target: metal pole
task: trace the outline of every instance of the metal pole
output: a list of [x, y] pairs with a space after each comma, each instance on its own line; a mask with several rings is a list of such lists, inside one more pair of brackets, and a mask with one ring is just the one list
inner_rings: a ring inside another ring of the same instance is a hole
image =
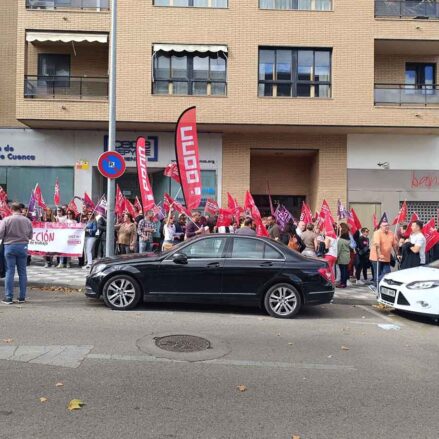
[[[116, 131], [116, 79], [117, 27], [117, 0], [112, 0], [111, 9], [110, 54], [109, 83], [109, 124], [108, 147], [109, 151], [115, 151]], [[115, 180], [111, 179], [107, 179], [107, 220], [106, 243], [106, 256], [114, 256], [114, 242], [115, 202]]]

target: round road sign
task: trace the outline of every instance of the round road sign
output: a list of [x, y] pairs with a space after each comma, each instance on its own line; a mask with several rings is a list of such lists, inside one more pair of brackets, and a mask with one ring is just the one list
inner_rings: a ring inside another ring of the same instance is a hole
[[111, 179], [116, 179], [122, 176], [126, 169], [126, 165], [125, 161], [123, 157], [120, 153], [113, 151], [107, 151], [100, 156], [98, 162], [98, 168], [101, 174], [105, 177]]

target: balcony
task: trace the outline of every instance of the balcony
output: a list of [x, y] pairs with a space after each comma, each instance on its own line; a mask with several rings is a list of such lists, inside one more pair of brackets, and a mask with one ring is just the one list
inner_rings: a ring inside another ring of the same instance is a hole
[[94, 11], [109, 10], [109, 4], [110, 0], [26, 0], [26, 8], [33, 10], [79, 10]]
[[62, 76], [38, 76], [26, 75], [24, 82], [24, 98], [57, 99], [68, 100], [75, 99], [104, 100], [108, 99], [108, 77], [84, 77]]
[[439, 19], [439, 2], [435, 0], [375, 0], [375, 17], [399, 19], [409, 18], [416, 19], [432, 19], [436, 20]]
[[426, 107], [435, 107], [439, 106], [439, 86], [435, 84], [430, 85], [422, 84], [413, 85], [401, 84], [375, 84], [374, 100], [375, 106], [403, 106]]

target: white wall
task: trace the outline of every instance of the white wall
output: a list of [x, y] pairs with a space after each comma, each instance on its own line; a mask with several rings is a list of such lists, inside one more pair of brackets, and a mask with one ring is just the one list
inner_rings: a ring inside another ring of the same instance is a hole
[[348, 157], [347, 162], [348, 169], [380, 169], [376, 164], [380, 162], [389, 162], [390, 169], [411, 170], [435, 170], [439, 169], [439, 136], [402, 135], [360, 134], [349, 134], [347, 141], [347, 153]]

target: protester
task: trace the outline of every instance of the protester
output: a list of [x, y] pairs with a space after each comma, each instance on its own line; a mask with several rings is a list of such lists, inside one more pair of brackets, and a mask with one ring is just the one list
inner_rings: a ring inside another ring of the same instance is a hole
[[176, 227], [174, 223], [175, 219], [173, 215], [172, 214], [172, 209], [170, 209], [163, 228], [164, 239], [162, 247], [162, 250], [165, 251], [172, 249], [174, 245], [174, 239], [176, 231]]
[[236, 230], [235, 234], [245, 236], [256, 236], [256, 232], [253, 227], [253, 220], [250, 218], [246, 218], [243, 223], [242, 227], [237, 230]]
[[96, 215], [97, 228], [94, 255], [95, 258], [101, 258], [105, 257], [106, 253], [106, 236], [107, 222], [105, 217], [100, 214]]
[[97, 224], [95, 218], [95, 214], [91, 211], [87, 216], [88, 218], [85, 229], [85, 243], [86, 265], [82, 268], [89, 269], [93, 261], [93, 248], [96, 240]]
[[267, 219], [267, 229], [271, 239], [278, 241], [279, 241], [280, 237], [280, 231], [279, 227], [276, 222], [276, 220], [274, 216], [269, 216]]
[[143, 215], [142, 211], [137, 208], [135, 208], [135, 215], [134, 220], [136, 224], [136, 226], [138, 226], [141, 220], [144, 219], [144, 215]]
[[185, 214], [181, 214], [178, 216], [178, 220], [175, 226], [174, 243], [176, 244], [184, 241], [184, 239], [186, 231], [186, 224], [187, 218]]
[[422, 232], [423, 224], [421, 221], [417, 220], [411, 224], [411, 228], [412, 232], [409, 238], [405, 242], [402, 247], [402, 257], [400, 269], [404, 269], [416, 267], [421, 265], [425, 265], [426, 261], [426, 239]]
[[337, 243], [337, 263], [339, 267], [340, 271], [340, 283], [337, 287], [346, 289], [349, 277], [348, 271], [348, 267], [350, 259], [350, 249], [351, 251], [350, 242], [350, 237], [348, 232], [344, 231], [340, 236]]
[[[75, 218], [75, 214], [72, 210], [68, 210], [66, 213], [66, 219], [62, 222], [68, 226], [73, 226], [77, 224], [77, 222]], [[70, 258], [68, 257], [60, 257], [59, 259], [59, 263], [56, 268], [71, 268]]]
[[286, 230], [288, 231], [289, 235], [288, 247], [291, 249], [296, 251], [300, 253], [305, 249], [305, 246], [301, 238], [298, 234], [297, 232], [297, 228], [293, 222], [290, 222], [288, 225]]
[[11, 206], [12, 215], [7, 217], [0, 222], [0, 238], [4, 244], [6, 267], [5, 294], [5, 299], [1, 302], [8, 305], [13, 303], [13, 294], [15, 269], [16, 265], [19, 277], [19, 290], [18, 303], [25, 303], [26, 299], [27, 279], [27, 253], [29, 240], [33, 237], [32, 223], [29, 219], [22, 215], [22, 211], [19, 204], [13, 202]]
[[326, 253], [325, 236], [323, 232], [320, 228], [316, 226], [315, 230], [316, 236], [317, 234], [316, 241], [316, 256], [323, 259]]
[[151, 252], [152, 250], [153, 238], [153, 234], [155, 231], [154, 213], [151, 210], [146, 213], [146, 218], [141, 219], [138, 224], [137, 232], [139, 239], [139, 253]]
[[306, 230], [306, 225], [304, 221], [299, 221], [296, 231], [298, 236], [301, 237], [303, 232]]
[[324, 257], [328, 264], [330, 269], [331, 275], [331, 279], [332, 283], [335, 283], [335, 266], [337, 261], [338, 249], [338, 239], [333, 237], [327, 236], [326, 234], [325, 239], [325, 248], [326, 252]]
[[[390, 231], [389, 223], [385, 220], [381, 222], [379, 230], [375, 231], [373, 235], [372, 244], [370, 248], [370, 259], [372, 266], [374, 283], [379, 283], [385, 275], [391, 272], [392, 252], [397, 250], [397, 241], [394, 233]], [[371, 284], [370, 288], [376, 293], [376, 286]]]
[[56, 222], [61, 223], [65, 223], [65, 222], [67, 219], [66, 211], [61, 207], [58, 207], [56, 213], [57, 211], [57, 214], [55, 220]]
[[[42, 218], [42, 222], [46, 222], [50, 223], [55, 222], [55, 217], [51, 208], [48, 207], [44, 210]], [[52, 267], [53, 261], [53, 256], [50, 255], [45, 257], [45, 263], [44, 268], [48, 268]]]
[[137, 233], [136, 230], [136, 226], [130, 213], [125, 213], [123, 216], [123, 222], [115, 225], [115, 230], [117, 233], [117, 238], [118, 254], [126, 254], [133, 253], [136, 248], [136, 237]]
[[305, 248], [302, 253], [305, 256], [316, 257], [317, 241], [317, 235], [314, 231], [314, 224], [311, 223], [307, 224], [306, 229], [300, 236], [305, 246]]
[[[361, 232], [357, 240], [356, 255], [356, 274], [355, 272], [357, 282], [355, 283], [359, 285], [363, 285], [368, 280], [367, 275], [368, 268], [370, 267], [370, 263], [369, 259], [370, 255], [370, 244], [368, 234], [369, 236], [369, 229], [365, 227], [361, 229]], [[360, 281], [361, 273], [363, 273], [364, 282]]]
[[193, 212], [192, 210], [192, 221], [188, 221], [186, 228], [185, 237], [185, 239], [189, 239], [202, 234], [205, 232], [201, 218], [201, 216], [199, 212], [194, 210]]

